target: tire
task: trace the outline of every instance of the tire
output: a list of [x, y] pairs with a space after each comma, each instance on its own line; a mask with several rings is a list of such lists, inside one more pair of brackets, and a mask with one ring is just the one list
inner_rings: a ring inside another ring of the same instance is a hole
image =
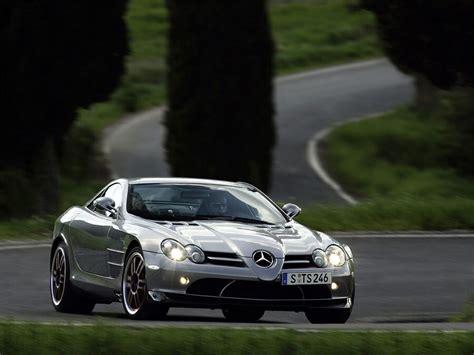
[[95, 306], [95, 302], [80, 292], [70, 281], [70, 264], [66, 246], [64, 242], [60, 242], [54, 251], [50, 267], [50, 294], [51, 300], [56, 311], [65, 313], [86, 314], [90, 314]]
[[165, 317], [170, 307], [155, 304], [148, 294], [145, 272], [146, 270], [143, 254], [140, 247], [135, 247], [127, 254], [122, 279], [122, 304], [125, 312], [128, 317], [135, 320], [154, 319], [161, 319]]
[[316, 324], [328, 324], [332, 323], [337, 324], [342, 324], [346, 323], [350, 316], [352, 311], [355, 299], [355, 290], [353, 290], [351, 300], [351, 304], [350, 308], [342, 309], [313, 309], [305, 311], [305, 314], [309, 322]]
[[265, 312], [265, 309], [251, 308], [229, 307], [224, 309], [223, 307], [222, 312], [225, 318], [230, 321], [241, 322], [255, 322], [262, 318]]

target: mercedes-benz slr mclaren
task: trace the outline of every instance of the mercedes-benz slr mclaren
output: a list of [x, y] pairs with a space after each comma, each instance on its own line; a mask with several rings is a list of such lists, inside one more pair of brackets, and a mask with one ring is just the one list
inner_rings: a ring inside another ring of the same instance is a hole
[[90, 313], [97, 303], [122, 302], [125, 313], [132, 319], [164, 318], [170, 307], [188, 307], [222, 309], [223, 315], [230, 320], [250, 322], [259, 320], [266, 311], [303, 311], [311, 323], [345, 323], [353, 308], [355, 292], [353, 255], [350, 248], [321, 232], [310, 230], [293, 219], [302, 211], [295, 204], [286, 204], [281, 208], [257, 188], [247, 183], [210, 180], [174, 178], [144, 178], [140, 179], [121, 179], [111, 182], [83, 206], [70, 208], [58, 218], [55, 224], [50, 260], [50, 292], [53, 306], [58, 312]]

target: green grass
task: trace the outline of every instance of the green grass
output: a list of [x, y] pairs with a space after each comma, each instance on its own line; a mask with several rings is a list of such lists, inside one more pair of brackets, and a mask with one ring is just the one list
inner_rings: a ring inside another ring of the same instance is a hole
[[330, 173], [349, 192], [362, 201], [354, 207], [320, 206], [310, 207], [308, 212], [300, 219], [316, 229], [345, 230], [396, 230], [419, 229], [428, 230], [469, 229], [474, 228], [474, 179], [463, 176], [452, 167], [454, 131], [442, 107], [431, 113], [418, 113], [409, 108], [403, 108], [380, 117], [346, 124], [338, 127], [331, 133], [324, 145], [324, 160]]
[[461, 313], [453, 316], [454, 317], [451, 317], [450, 321], [457, 322], [474, 322], [474, 293], [467, 301]]
[[348, 0], [305, 0], [301, 1], [274, 2], [270, 7], [270, 17], [277, 51], [276, 56], [276, 67], [279, 74], [345, 62], [363, 59], [381, 55], [381, 51], [378, 44], [373, 15], [366, 11], [351, 12], [348, 7]]
[[[376, 39], [373, 15], [366, 11], [352, 12], [348, 10], [348, 0], [301, 0], [297, 1], [269, 1], [269, 15], [277, 51], [275, 61], [278, 74], [368, 58], [381, 55], [381, 51]], [[131, 0], [126, 18], [129, 27], [131, 52], [127, 60], [127, 71], [119, 87], [108, 102], [96, 104], [86, 110], [80, 110], [78, 124], [86, 126], [99, 131], [128, 112], [137, 111], [163, 104], [166, 96], [165, 82], [166, 66], [166, 52], [167, 12], [163, 0]]]
[[[51, 238], [55, 219], [59, 216], [55, 215], [53, 216], [37, 216], [30, 218], [15, 219], [8, 221], [0, 221], [0, 240], [41, 239]], [[60, 184], [61, 191], [60, 212], [59, 213], [74, 205], [83, 205], [106, 183], [100, 179], [94, 180], [85, 179], [79, 182], [72, 179], [63, 178]]]
[[5, 355], [29, 353], [42, 354], [88, 354], [92, 353], [97, 354], [154, 354], [158, 352], [164, 354], [267, 354], [436, 354], [471, 354], [474, 348], [474, 332], [421, 332], [417, 333], [403, 332], [324, 331], [316, 332], [300, 332], [292, 330], [261, 330], [250, 329], [246, 330], [226, 329], [175, 329], [171, 328], [151, 329], [136, 329], [124, 327], [104, 326], [70, 326], [40, 325], [36, 324], [26, 325], [3, 323], [0, 327], [0, 353]]

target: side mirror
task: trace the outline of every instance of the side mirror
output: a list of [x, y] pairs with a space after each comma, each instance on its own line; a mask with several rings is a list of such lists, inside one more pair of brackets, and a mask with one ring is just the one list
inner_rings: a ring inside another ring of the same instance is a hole
[[291, 203], [287, 203], [282, 207], [283, 211], [287, 214], [290, 219], [294, 219], [296, 216], [300, 214], [301, 210], [301, 208], [300, 207], [296, 205]]
[[112, 217], [116, 217], [118, 213], [117, 209], [115, 208], [115, 204], [114, 200], [109, 197], [101, 197], [94, 200], [93, 205], [94, 208], [103, 211], [110, 212]]

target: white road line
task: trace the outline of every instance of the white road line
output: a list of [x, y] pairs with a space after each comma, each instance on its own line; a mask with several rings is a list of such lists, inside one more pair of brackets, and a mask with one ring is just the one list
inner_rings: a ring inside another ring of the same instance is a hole
[[307, 142], [306, 151], [306, 158], [309, 165], [318, 177], [338, 194], [343, 199], [350, 204], [353, 205], [359, 203], [356, 199], [344, 190], [329, 174], [324, 168], [319, 156], [318, 144], [330, 134], [333, 129], [343, 124], [374, 118], [392, 111], [394, 110], [386, 110], [388, 111], [374, 113], [361, 117], [356, 117], [348, 120], [344, 120], [344, 122], [340, 122], [316, 132], [311, 139]]
[[382, 63], [388, 63], [388, 59], [384, 58], [375, 59], [366, 61], [352, 63], [333, 66], [326, 68], [321, 69], [317, 69], [300, 73], [287, 75], [278, 77], [273, 81], [278, 84], [310, 77], [314, 77], [322, 75], [325, 75], [337, 72], [350, 70], [364, 68], [381, 64]]
[[128, 322], [124, 323], [107, 322], [103, 323], [51, 321], [24, 321], [0, 319], [0, 324], [32, 325], [59, 326], [86, 327], [94, 327], [105, 324], [114, 327], [123, 327], [137, 329], [170, 328], [187, 329], [206, 329], [211, 330], [216, 329], [249, 330], [283, 331], [290, 329], [299, 332], [323, 332], [334, 331], [348, 333], [356, 332], [381, 333], [387, 333], [391, 332], [404, 333], [472, 333], [474, 328], [472, 323], [374, 323], [348, 323], [344, 325], [330, 324], [321, 325], [307, 324], [292, 324], [294, 323], [266, 325], [265, 323], [259, 324], [246, 324], [242, 323], [233, 325], [228, 323], [190, 323], [168, 322], [140, 322], [132, 323]]
[[[357, 232], [352, 233], [348, 232], [343, 232], [340, 234], [336, 232], [334, 233], [329, 233], [329, 235], [337, 239], [383, 239], [387, 238], [392, 239], [457, 239], [474, 239], [474, 233], [444, 233], [434, 232], [435, 234], [412, 233], [414, 234], [406, 233], [399, 233], [401, 234], [391, 233], [387, 234], [379, 233], [362, 234]], [[6, 245], [5, 244], [0, 244], [0, 251], [31, 249], [47, 248], [51, 247], [51, 243], [36, 243], [32, 244]]]
[[28, 249], [47, 248], [51, 247], [51, 244], [32, 244], [30, 245], [26, 244], [24, 245], [12, 245], [0, 246], [0, 251], [15, 250]]
[[353, 205], [357, 203], [355, 199], [346, 192], [343, 189], [336, 181], [332, 179], [323, 167], [321, 162], [319, 158], [318, 149], [318, 143], [328, 135], [331, 129], [327, 128], [318, 132], [311, 138], [307, 144], [306, 155], [308, 163], [312, 169], [321, 180], [332, 189], [343, 199], [347, 202]]

